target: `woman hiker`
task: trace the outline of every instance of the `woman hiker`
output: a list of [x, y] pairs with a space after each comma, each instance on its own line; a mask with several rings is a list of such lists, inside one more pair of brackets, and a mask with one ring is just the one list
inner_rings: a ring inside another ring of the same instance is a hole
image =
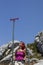
[[16, 50], [15, 55], [13, 58], [15, 62], [15, 65], [25, 65], [26, 55], [26, 50], [25, 43], [21, 41], [19, 44], [19, 48]]

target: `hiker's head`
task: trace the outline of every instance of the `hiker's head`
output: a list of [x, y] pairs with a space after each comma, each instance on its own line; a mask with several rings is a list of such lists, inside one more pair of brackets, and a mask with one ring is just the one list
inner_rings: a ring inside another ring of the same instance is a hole
[[22, 41], [20, 41], [19, 45], [23, 50], [25, 47], [25, 43]]

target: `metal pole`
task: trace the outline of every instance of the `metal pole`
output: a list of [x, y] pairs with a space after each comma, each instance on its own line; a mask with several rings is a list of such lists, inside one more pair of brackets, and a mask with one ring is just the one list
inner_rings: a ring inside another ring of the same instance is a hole
[[14, 32], [15, 20], [14, 21], [12, 20], [13, 21], [12, 24], [12, 65], [14, 65], [13, 60], [13, 55], [14, 43]]
[[14, 32], [15, 24], [15, 20], [18, 20], [20, 18], [13, 18], [9, 20], [12, 21], [12, 65], [14, 65], [13, 60], [13, 56], [14, 44]]

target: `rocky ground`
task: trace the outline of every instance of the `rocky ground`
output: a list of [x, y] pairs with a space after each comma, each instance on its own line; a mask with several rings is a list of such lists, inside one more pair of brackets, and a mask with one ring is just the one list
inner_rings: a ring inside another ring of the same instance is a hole
[[[24, 65], [43, 65], [43, 59], [39, 60], [37, 61], [39, 62], [33, 61], [29, 62], [31, 63], [27, 63]], [[9, 62], [11, 61], [7, 61], [0, 63], [0, 65], [9, 65]], [[11, 65], [11, 64], [10, 63], [10, 65]]]
[[[42, 54], [38, 52], [36, 45], [36, 43], [31, 43], [33, 44], [27, 44], [27, 47], [30, 48], [33, 54], [33, 56], [29, 56], [29, 57], [31, 61], [30, 62], [25, 64], [26, 65], [43, 65], [43, 55]], [[11, 61], [5, 61], [1, 63], [0, 64], [1, 65], [9, 65], [9, 62]], [[38, 62], [37, 60], [38, 58]]]

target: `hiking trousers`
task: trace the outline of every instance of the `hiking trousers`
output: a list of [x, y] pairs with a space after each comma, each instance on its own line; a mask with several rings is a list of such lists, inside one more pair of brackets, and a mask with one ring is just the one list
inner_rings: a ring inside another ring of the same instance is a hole
[[24, 60], [22, 61], [15, 61], [15, 64], [13, 65], [25, 65], [25, 61]]

